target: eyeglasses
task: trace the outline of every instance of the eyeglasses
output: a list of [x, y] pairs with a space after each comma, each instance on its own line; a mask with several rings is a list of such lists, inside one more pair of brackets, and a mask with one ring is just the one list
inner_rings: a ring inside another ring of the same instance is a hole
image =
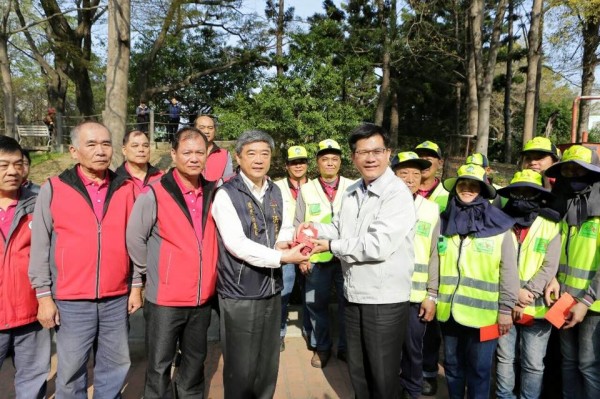
[[198, 128], [196, 129], [203, 130], [214, 130], [215, 128], [215, 126], [209, 126], [201, 125], [196, 127]]
[[366, 158], [370, 154], [376, 156], [374, 157], [379, 157], [383, 155], [387, 150], [386, 148], [375, 148], [377, 149], [369, 150], [357, 150], [353, 153], [357, 156], [362, 158]]

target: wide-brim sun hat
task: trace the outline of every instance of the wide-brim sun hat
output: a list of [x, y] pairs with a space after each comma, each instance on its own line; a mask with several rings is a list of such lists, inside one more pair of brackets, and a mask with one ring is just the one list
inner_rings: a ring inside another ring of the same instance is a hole
[[509, 185], [497, 190], [497, 194], [503, 197], [508, 198], [512, 190], [517, 188], [524, 187], [528, 187], [540, 192], [545, 195], [551, 195], [551, 191], [543, 187], [543, 179], [542, 175], [538, 172], [530, 169], [525, 169], [515, 173]]
[[521, 154], [528, 152], [536, 152], [547, 153], [551, 155], [556, 161], [560, 160], [561, 156], [560, 151], [548, 138], [539, 136], [541, 137], [536, 137], [526, 142], [521, 152]]
[[431, 167], [432, 163], [428, 160], [422, 159], [413, 151], [406, 151], [404, 152], [400, 152], [394, 156], [391, 162], [391, 166], [392, 170], [393, 170], [399, 167], [405, 167], [411, 164], [417, 165], [417, 169], [423, 170]]
[[573, 145], [563, 153], [561, 161], [549, 167], [545, 172], [546, 176], [553, 178], [561, 176], [561, 172], [562, 166], [568, 163], [572, 163], [577, 164], [592, 173], [600, 174], [600, 160], [597, 153], [593, 150], [582, 145]]
[[480, 182], [481, 188], [481, 194], [484, 198], [491, 199], [496, 198], [496, 190], [488, 181], [485, 170], [481, 166], [473, 164], [465, 164], [460, 167], [457, 172], [457, 177], [448, 178], [443, 181], [443, 187], [449, 192], [453, 191], [459, 179], [468, 179]]
[[341, 155], [342, 151], [341, 147], [338, 142], [332, 139], [327, 139], [318, 143], [318, 147], [317, 156], [323, 153], [328, 152], [332, 152], [337, 153]]
[[421, 143], [415, 147], [414, 152], [418, 153], [423, 152], [428, 152], [440, 159], [442, 159], [442, 153], [441, 149], [438, 144], [435, 143], [431, 141], [426, 141]]
[[288, 148], [286, 161], [292, 161], [300, 159], [308, 159], [308, 154], [306, 148], [301, 146], [292, 146]]

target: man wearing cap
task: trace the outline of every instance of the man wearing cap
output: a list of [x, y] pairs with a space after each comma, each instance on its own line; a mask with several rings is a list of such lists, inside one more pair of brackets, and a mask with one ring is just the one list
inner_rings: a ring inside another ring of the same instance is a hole
[[[522, 158], [522, 169], [530, 169], [540, 173], [542, 173], [552, 165], [560, 160], [560, 152], [556, 146], [547, 138], [543, 137], [536, 137], [526, 142], [521, 152]], [[545, 182], [545, 187], [550, 189], [554, 179], [548, 179]]]
[[[516, 222], [512, 229], [514, 245], [518, 254], [518, 268], [520, 283], [518, 302], [513, 310], [514, 328], [498, 340], [496, 376], [497, 385], [496, 394], [497, 398], [514, 398], [515, 378], [515, 370], [520, 368], [520, 393], [517, 397], [526, 398], [539, 398], [541, 394], [546, 350], [552, 327], [544, 317], [548, 308], [544, 302], [544, 289], [554, 277], [558, 269], [561, 242], [558, 212], [550, 208], [548, 204], [551, 197], [550, 191], [543, 188], [542, 175], [530, 169], [526, 169], [515, 173], [510, 185], [497, 191], [497, 193], [508, 200], [503, 208], [504, 212], [514, 218]], [[516, 364], [516, 353], [521, 360]]]
[[441, 216], [442, 220], [441, 235], [438, 245], [440, 276], [436, 314], [444, 339], [444, 366], [450, 398], [464, 398], [466, 389], [470, 398], [489, 398], [492, 367], [497, 341], [493, 336], [481, 341], [482, 328], [492, 326], [495, 334], [505, 335], [512, 327], [512, 310], [518, 299], [519, 279], [517, 268], [517, 256], [512, 234], [512, 227], [516, 221], [488, 202], [497, 195], [495, 188], [487, 182], [484, 169], [477, 165], [462, 165], [457, 172], [457, 177], [446, 179], [443, 184], [450, 193], [447, 209]]
[[228, 150], [220, 147], [214, 142], [217, 132], [217, 128], [215, 120], [212, 116], [202, 114], [197, 116], [194, 122], [194, 126], [205, 135], [208, 141], [208, 155], [204, 169], [203, 176], [210, 181], [217, 181], [221, 179], [227, 180], [234, 175], [232, 159]]
[[439, 236], [440, 227], [439, 206], [434, 202], [426, 199], [417, 194], [421, 180], [421, 171], [430, 167], [432, 162], [419, 158], [415, 152], [400, 152], [393, 158], [391, 167], [395, 174], [403, 180], [413, 195], [417, 216], [417, 222], [415, 230], [415, 261], [410, 298], [410, 306], [407, 336], [403, 344], [400, 382], [410, 398], [419, 398], [421, 394], [423, 381], [423, 339], [428, 323], [434, 319], [439, 279], [439, 259], [437, 253], [437, 244]]
[[[274, 182], [281, 190], [283, 201], [283, 206], [287, 208], [288, 223], [293, 226], [294, 217], [296, 208], [296, 200], [300, 191], [301, 186], [307, 182], [308, 156], [306, 149], [301, 146], [291, 146], [286, 153], [286, 166], [287, 177]], [[287, 328], [288, 306], [289, 300], [294, 286], [296, 273], [294, 264], [286, 264], [282, 266], [283, 284], [283, 288], [281, 292], [282, 308], [280, 339], [280, 351], [285, 350], [285, 337]], [[307, 315], [303, 313], [303, 326], [305, 325], [304, 320], [309, 320]]]
[[218, 244], [219, 254], [217, 266], [218, 271], [217, 290], [219, 297], [222, 347], [224, 360], [223, 379], [226, 399], [243, 398], [273, 398], [277, 380], [280, 351], [281, 300], [282, 278], [280, 265], [307, 261], [309, 257], [301, 254], [304, 243], [289, 249], [293, 236], [293, 226], [288, 225], [287, 207], [283, 205], [281, 190], [268, 179], [267, 174], [269, 170], [274, 142], [271, 136], [261, 131], [254, 130], [243, 132], [236, 142], [236, 159], [241, 172], [221, 186], [215, 196], [212, 211], [218, 231]]
[[[431, 162], [431, 166], [421, 172], [422, 176], [421, 180], [421, 184], [417, 193], [421, 196], [437, 203], [442, 213], [445, 210], [448, 199], [448, 193], [444, 188], [439, 178], [436, 176], [439, 169], [443, 167], [443, 162], [441, 149], [436, 143], [429, 141], [425, 141], [417, 146], [414, 151], [423, 159]], [[440, 329], [437, 320], [433, 320], [429, 325], [425, 333], [423, 348], [423, 369], [424, 377], [422, 395], [434, 396], [437, 391], [437, 380], [439, 356], [441, 341]]]
[[315, 242], [314, 253], [330, 251], [341, 260], [344, 274], [345, 318], [348, 341], [348, 369], [356, 398], [398, 398], [400, 393], [400, 355], [408, 321], [411, 278], [414, 266], [414, 230], [416, 218], [412, 195], [404, 183], [397, 178], [388, 166], [390, 154], [390, 137], [386, 130], [379, 126], [365, 123], [352, 131], [348, 140], [352, 155], [352, 161], [362, 177], [344, 192], [340, 211], [335, 215], [331, 224], [313, 223], [320, 237]]
[[437, 172], [443, 167], [443, 163], [442, 152], [440, 148], [436, 143], [430, 141], [426, 141], [416, 146], [414, 151], [421, 158], [431, 162], [431, 167], [422, 171], [422, 179], [420, 187], [417, 193], [423, 197], [435, 202], [440, 206], [440, 212], [443, 212], [446, 206], [448, 199], [448, 193], [444, 188], [440, 180], [437, 176]]
[[556, 178], [552, 191], [563, 203], [565, 216], [561, 223], [562, 244], [558, 277], [558, 281], [551, 282], [546, 291], [546, 302], [551, 303], [563, 293], [568, 293], [577, 301], [566, 317], [566, 323], [560, 331], [561, 350], [562, 356], [563, 398], [584, 398], [588, 399], [600, 397], [600, 352], [597, 345], [600, 340], [600, 274], [598, 268], [600, 260], [600, 163], [596, 152], [582, 145], [574, 145], [565, 151], [561, 161], [548, 168], [545, 173], [549, 178]]
[[498, 190], [502, 187], [493, 183], [493, 178], [492, 174], [494, 172], [490, 165], [488, 158], [485, 154], [479, 153], [473, 153], [466, 158], [465, 164], [473, 164], [481, 166], [485, 170], [488, 181]]
[[[338, 312], [339, 334], [337, 357], [344, 360], [346, 353], [346, 338], [343, 320], [344, 299], [343, 294], [343, 278], [340, 261], [330, 252], [325, 252], [310, 256], [310, 264], [300, 265], [300, 270], [305, 276], [305, 301], [312, 326], [310, 345], [316, 349], [310, 363], [315, 368], [325, 367], [330, 357], [333, 343], [331, 333], [329, 318], [329, 305], [331, 294], [331, 287], [334, 283], [338, 302]], [[318, 143], [317, 163], [319, 177], [311, 180], [301, 188], [296, 210], [295, 221], [296, 226], [304, 222], [331, 223], [333, 216], [339, 212], [344, 191], [352, 184], [351, 180], [339, 175], [342, 153], [341, 148], [335, 140], [327, 139]]]

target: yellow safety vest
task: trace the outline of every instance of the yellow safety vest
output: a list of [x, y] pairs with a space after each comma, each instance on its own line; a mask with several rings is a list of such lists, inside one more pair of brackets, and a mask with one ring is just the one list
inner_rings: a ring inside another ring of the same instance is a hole
[[[548, 245], [560, 232], [560, 227], [558, 223], [550, 221], [541, 217], [537, 217], [531, 226], [525, 239], [519, 248], [517, 237], [513, 230], [513, 241], [518, 254], [518, 267], [520, 283], [521, 289], [532, 279], [542, 266], [546, 256]], [[545, 304], [543, 295], [535, 300], [534, 304], [529, 306], [524, 309], [524, 313], [533, 316], [537, 319], [542, 319], [549, 308]]]
[[435, 227], [439, 220], [439, 208], [438, 204], [421, 196], [417, 195], [415, 199], [415, 204], [417, 216], [417, 221], [415, 228], [414, 248], [415, 260], [410, 297], [410, 302], [417, 303], [421, 303], [425, 298], [427, 294], [428, 269], [430, 258], [432, 236]]
[[283, 205], [286, 210], [287, 221], [285, 220], [281, 222], [285, 223], [287, 222], [291, 225], [293, 225], [295, 215], [296, 205], [296, 199], [292, 196], [287, 178], [286, 178], [275, 181], [274, 184], [280, 188], [282, 195]]
[[[343, 194], [353, 181], [340, 176], [337, 191], [333, 203], [331, 203], [322, 188], [318, 178], [311, 180], [302, 186], [300, 192], [306, 207], [304, 221], [307, 222], [315, 222], [329, 224], [332, 220], [334, 214], [340, 211]], [[311, 263], [320, 263], [332, 261], [333, 257], [332, 252], [323, 252], [321, 253], [312, 255], [310, 259]]]
[[[600, 217], [593, 217], [585, 222], [578, 228], [575, 226], [568, 226], [565, 222], [561, 222], [562, 240], [562, 245], [559, 269], [558, 279], [564, 290], [576, 298], [583, 298], [588, 288], [598, 269], [598, 265], [600, 261], [600, 237], [599, 233], [600, 225]], [[596, 300], [589, 309], [593, 311], [600, 312], [600, 300]]]
[[428, 199], [435, 202], [439, 205], [439, 209], [440, 213], [446, 209], [448, 200], [449, 193], [443, 186], [441, 180], [440, 182], [431, 194]]
[[497, 323], [501, 256], [501, 250], [504, 233], [486, 238], [474, 238], [470, 235], [461, 240], [458, 234], [450, 237], [441, 236], [438, 242], [438, 249], [440, 260], [440, 282], [438, 294], [437, 315], [438, 320], [443, 322], [448, 320], [451, 313], [456, 322], [465, 326], [477, 328]]

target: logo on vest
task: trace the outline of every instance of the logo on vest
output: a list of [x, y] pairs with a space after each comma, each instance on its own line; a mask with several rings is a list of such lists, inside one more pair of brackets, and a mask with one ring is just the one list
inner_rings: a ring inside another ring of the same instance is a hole
[[548, 251], [547, 250], [549, 244], [549, 240], [547, 239], [540, 238], [536, 238], [534, 245], [534, 252], [536, 252], [544, 254]]
[[431, 223], [430, 223], [423, 221], [418, 221], [416, 225], [416, 229], [415, 233], [420, 236], [429, 237], [431, 229]]
[[321, 213], [320, 203], [315, 203], [317, 204], [309, 204], [309, 211], [310, 215], [317, 215]]
[[474, 248], [476, 252], [488, 254], [492, 254], [494, 250], [494, 241], [490, 239], [476, 239], [474, 242], [475, 246]]
[[598, 223], [596, 222], [589, 221], [582, 224], [582, 225], [579, 232], [579, 235], [583, 237], [590, 238], [597, 238], [598, 234]]

